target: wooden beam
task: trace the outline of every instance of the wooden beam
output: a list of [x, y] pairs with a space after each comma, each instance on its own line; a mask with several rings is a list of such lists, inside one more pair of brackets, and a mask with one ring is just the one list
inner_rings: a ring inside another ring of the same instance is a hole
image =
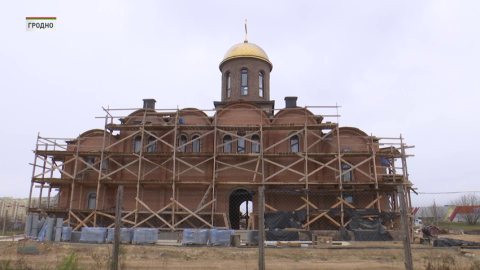
[[306, 199], [302, 196], [300, 198], [305, 202], [307, 203], [315, 209], [319, 210], [318, 209], [318, 207], [313, 204]]
[[307, 227], [314, 222], [320, 218], [324, 216], [329, 212], [327, 211], [326, 211], [322, 213], [316, 217], [312, 219], [308, 222], [305, 224], [301, 226], [305, 228]]
[[265, 207], [273, 211], [278, 211], [278, 210], [272, 207], [265, 203], [264, 202]]
[[365, 207], [365, 209], [369, 209], [370, 208], [378, 201], [382, 198], [382, 195], [380, 195], [380, 196], [370, 203], [370, 204]]
[[355, 209], [356, 207], [347, 202], [346, 201], [339, 197], [336, 198], [341, 202], [342, 202], [351, 208]]
[[[163, 218], [157, 214], [157, 213], [152, 210], [143, 202], [137, 197], [135, 199], [141, 204], [149, 211], [155, 216], [163, 222], [173, 230], [175, 230], [174, 227]], [[139, 226], [142, 222], [138, 223], [134, 226], [135, 227]], [[170, 203], [169, 205], [166, 206], [170, 206]], [[164, 207], [165, 209], [167, 208], [165, 207]]]
[[[182, 204], [172, 198], [171, 199], [171, 200], [183, 209], [188, 212], [192, 215], [196, 217], [198, 219], [203, 222], [208, 226], [212, 228], [214, 228], [212, 225], [196, 214], [199, 210], [193, 212], [186, 207]], [[215, 199], [213, 199], [213, 200], [206, 204], [200, 209], [202, 209], [214, 202], [217, 200]], [[174, 226], [177, 226], [183, 219], [181, 221], [177, 222]], [[187, 216], [188, 219], [191, 216]], [[185, 217], [184, 219], [186, 219]]]

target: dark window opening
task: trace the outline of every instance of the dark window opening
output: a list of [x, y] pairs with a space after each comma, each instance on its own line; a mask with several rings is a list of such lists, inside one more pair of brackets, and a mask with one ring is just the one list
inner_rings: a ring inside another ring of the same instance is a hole
[[251, 143], [251, 152], [254, 153], [260, 153], [260, 143], [259, 145], [260, 140], [258, 135], [253, 135], [251, 139], [253, 141], [255, 141]]
[[88, 196], [87, 209], [95, 209], [96, 207], [96, 193], [90, 193]]
[[241, 71], [241, 95], [247, 95], [248, 93], [248, 73], [245, 69]]
[[223, 137], [223, 152], [228, 153], [232, 152], [232, 137], [228, 135], [227, 135]]
[[263, 73], [261, 72], [259, 72], [259, 95], [260, 97], [264, 97], [264, 84]]
[[141, 148], [141, 136], [137, 136], [136, 138], [135, 136], [134, 143], [134, 152], [139, 152]]
[[[197, 139], [198, 138], [200, 137], [198, 135], [194, 135], [192, 138], [193, 142], [192, 140], [192, 152], [200, 152], [200, 139]], [[195, 140], [196, 138], [197, 140]]]
[[[237, 153], [245, 153], [246, 151], [246, 140], [242, 138], [239, 138], [237, 142]], [[237, 135], [242, 137], [246, 135], [246, 132], [244, 131], [237, 131]]]
[[231, 94], [231, 76], [229, 72], [227, 75], [226, 95], [226, 97], [229, 98]]
[[290, 149], [292, 153], [296, 153], [299, 152], [299, 137], [296, 135], [295, 135], [290, 138]]
[[[352, 173], [351, 166], [347, 164], [343, 163], [342, 164], [342, 181], [347, 182], [352, 181], [353, 179], [353, 175]], [[345, 172], [349, 170], [350, 170], [349, 172], [345, 173]]]
[[105, 159], [102, 161], [101, 170], [107, 170], [108, 168], [108, 159]]
[[[87, 163], [93, 167], [94, 167], [95, 159], [94, 157], [87, 157], [86, 160]], [[88, 170], [93, 170], [92, 168], [87, 166], [88, 168]]]
[[147, 146], [148, 144], [147, 151], [148, 152], [155, 152], [156, 150], [156, 144], [155, 140], [156, 141], [154, 137], [152, 136], [151, 135], [148, 139]]
[[237, 144], [237, 153], [245, 153], [246, 151], [246, 143], [245, 139], [238, 139]]
[[185, 135], [181, 135], [179, 139], [179, 143], [178, 146], [180, 147], [179, 150], [181, 152], [186, 152], [186, 148], [187, 138]]

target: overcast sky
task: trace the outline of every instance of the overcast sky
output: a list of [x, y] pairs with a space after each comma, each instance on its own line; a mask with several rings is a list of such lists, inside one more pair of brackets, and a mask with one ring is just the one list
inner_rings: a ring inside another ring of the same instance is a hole
[[[244, 39], [244, 20], [248, 18], [248, 39], [265, 50], [273, 64], [271, 76], [271, 98], [276, 101], [276, 108], [284, 108], [284, 96], [298, 95], [298, 105], [340, 105], [340, 125], [354, 126], [380, 137], [404, 136], [408, 144], [417, 146], [409, 151], [416, 156], [408, 159], [410, 179], [418, 191], [429, 192], [480, 190], [478, 167], [475, 157], [480, 150], [479, 144], [480, 28], [480, 1], [164, 1], [97, 1], [0, 1], [0, 85], [2, 122], [0, 136], [0, 196], [28, 197], [35, 143], [38, 132], [45, 137], [75, 137], [86, 130], [103, 127], [103, 121], [94, 117], [103, 115], [102, 107], [126, 108], [141, 107], [143, 98], [156, 98], [158, 108], [194, 107], [204, 109], [213, 108], [213, 100], [220, 100], [220, 74], [218, 66], [227, 50]], [[57, 16], [57, 32], [26, 32], [25, 17], [32, 16]]]

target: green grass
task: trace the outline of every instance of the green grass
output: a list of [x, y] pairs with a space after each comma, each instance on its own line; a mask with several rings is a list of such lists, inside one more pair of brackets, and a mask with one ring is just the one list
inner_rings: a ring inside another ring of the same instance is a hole
[[[8, 231], [6, 232], [5, 232], [4, 236], [14, 235], [15, 233], [15, 235], [22, 234], [25, 232], [23, 231]], [[1, 230], [0, 233], [1, 235]]]

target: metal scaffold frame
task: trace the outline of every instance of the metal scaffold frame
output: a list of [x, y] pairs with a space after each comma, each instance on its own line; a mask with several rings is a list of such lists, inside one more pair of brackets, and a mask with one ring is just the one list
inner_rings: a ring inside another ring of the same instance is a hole
[[[193, 111], [205, 114], [197, 119], [209, 119], [209, 124], [181, 124], [187, 111], [178, 109], [104, 109], [106, 115], [100, 118], [105, 120], [103, 134], [97, 137], [59, 138], [37, 137], [28, 206], [31, 213], [44, 211], [64, 215], [66, 223], [78, 230], [82, 227], [98, 226], [113, 227], [115, 218], [114, 211], [105, 208], [105, 199], [108, 188], [126, 184], [135, 186], [135, 209], [122, 211], [122, 224], [129, 227], [148, 226], [155, 227], [150, 221], [155, 218], [161, 223], [160, 230], [178, 230], [186, 227], [231, 228], [227, 212], [218, 212], [218, 187], [226, 185], [235, 186], [250, 186], [269, 189], [300, 188], [305, 191], [323, 189], [337, 196], [337, 201], [327, 208], [340, 208], [339, 220], [334, 219], [310, 200], [308, 192], [299, 197], [304, 203], [295, 210], [307, 210], [307, 218], [303, 228], [308, 229], [321, 219], [338, 227], [349, 225], [344, 215], [344, 208], [357, 208], [345, 200], [344, 193], [355, 191], [356, 186], [366, 187], [374, 194], [371, 201], [364, 209], [375, 208], [382, 212], [380, 200], [388, 195], [389, 211], [399, 212], [398, 190], [403, 190], [407, 205], [407, 210], [412, 226], [410, 193], [413, 184], [409, 181], [406, 159], [410, 156], [405, 150], [413, 147], [405, 144], [401, 135], [397, 138], [386, 138], [364, 135], [341, 135], [339, 123], [323, 122], [324, 117], [339, 117], [338, 113], [333, 115], [313, 114], [311, 110], [338, 109], [338, 106], [306, 106], [302, 108], [282, 109], [283, 113], [294, 110], [297, 114], [290, 117], [291, 124], [276, 124], [269, 113], [273, 111], [261, 108], [240, 109], [254, 112], [244, 117], [240, 114], [231, 115], [225, 112], [240, 110], [233, 107]], [[171, 185], [172, 193], [169, 203], [157, 209], [143, 200], [144, 185]], [[42, 191], [45, 185], [49, 186], [48, 203], [52, 188], [64, 188], [68, 186], [69, 199], [64, 208], [58, 205], [42, 205]], [[183, 185], [194, 185], [204, 194], [196, 208], [187, 207], [178, 199]], [[76, 192], [82, 194], [85, 186], [96, 186], [95, 209], [85, 209], [81, 196], [76, 198]], [[236, 145], [240, 140], [244, 144], [258, 145], [259, 152], [222, 152], [226, 144]], [[366, 151], [342, 149], [343, 139], [360, 138], [365, 141]], [[300, 138], [297, 152], [279, 152], [276, 148], [289, 142], [295, 135]], [[252, 175], [235, 181], [218, 176], [230, 170], [238, 170]], [[194, 141], [210, 141], [212, 146], [196, 153], [185, 151]], [[121, 145], [132, 140], [140, 136], [140, 147], [138, 151], [115, 150]], [[343, 176], [354, 171], [369, 181], [344, 183]], [[198, 136], [182, 141], [177, 138], [186, 130], [200, 131]], [[328, 170], [333, 171], [335, 177], [321, 181], [315, 179], [316, 175]], [[33, 190], [36, 183], [40, 184], [39, 205], [32, 205]], [[385, 159], [391, 164], [388, 172], [381, 173], [383, 167], [377, 164], [379, 156]], [[207, 180], [182, 180], [183, 176], [193, 171]], [[165, 121], [161, 126], [149, 123], [151, 117], [161, 117]], [[113, 142], [113, 133], [127, 131], [126, 135]], [[318, 149], [321, 144], [330, 145], [334, 151], [325, 152]], [[84, 145], [85, 140], [97, 138], [100, 143], [96, 145]], [[163, 170], [165, 177], [152, 179], [151, 174]], [[286, 181], [279, 177], [286, 172], [296, 176]], [[237, 122], [243, 117], [249, 124], [224, 124], [224, 122]], [[276, 132], [287, 132], [286, 136], [272, 140]], [[134, 111], [127, 116], [117, 116], [113, 114], [125, 111]], [[250, 219], [248, 229], [256, 228], [255, 219]], [[265, 203], [266, 210], [274, 211], [281, 210]], [[348, 158], [361, 158], [362, 162], [352, 163]], [[224, 136], [230, 136], [232, 141], [226, 142], [220, 140]], [[401, 167], [395, 167], [395, 159], [401, 159]], [[395, 218], [389, 226], [397, 225], [400, 218]], [[85, 157], [96, 157], [95, 162], [88, 162]], [[117, 168], [103, 167], [104, 161]], [[96, 181], [84, 175], [97, 175]], [[342, 164], [347, 164], [350, 169], [342, 170]], [[133, 124], [129, 119], [135, 119], [142, 122]], [[126, 178], [117, 178], [118, 174], [130, 176]], [[214, 116], [207, 116], [204, 112], [213, 112]], [[152, 147], [163, 151], [149, 151]], [[259, 140], [252, 140], [253, 135], [258, 136]], [[362, 165], [368, 165], [368, 170], [362, 169]], [[147, 171], [146, 164], [154, 167]], [[114, 120], [120, 120], [122, 124], [115, 124]]]

